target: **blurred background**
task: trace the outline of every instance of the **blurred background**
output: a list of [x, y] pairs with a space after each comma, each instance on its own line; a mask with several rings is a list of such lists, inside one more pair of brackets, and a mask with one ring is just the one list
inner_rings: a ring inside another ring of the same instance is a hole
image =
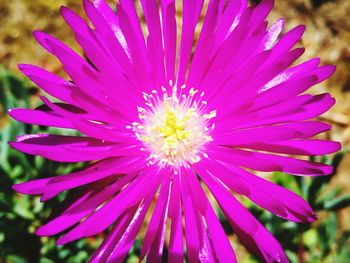
[[[18, 107], [36, 108], [39, 104], [37, 96], [40, 92], [38, 88], [23, 77], [17, 67], [17, 63], [30, 63], [38, 65], [60, 75], [64, 75], [58, 61], [37, 44], [31, 34], [33, 29], [39, 29], [54, 35], [80, 52], [69, 29], [59, 14], [59, 7], [64, 4], [84, 16], [80, 0], [0, 0], [0, 186], [0, 262], [33, 263], [69, 262], [73, 263], [86, 262], [94, 249], [99, 245], [103, 235], [86, 239], [61, 247], [55, 245], [55, 237], [38, 237], [33, 234], [36, 228], [46, 222], [52, 212], [65, 197], [66, 192], [44, 204], [40, 202], [38, 197], [33, 197], [17, 194], [10, 188], [12, 184], [32, 179], [68, 173], [84, 164], [69, 165], [56, 163], [37, 157], [24, 155], [9, 148], [6, 142], [21, 134], [45, 132], [63, 133], [50, 128], [20, 124], [10, 119], [6, 113], [9, 108]], [[241, 200], [274, 235], [282, 244], [291, 262], [350, 262], [350, 147], [350, 0], [276, 0], [275, 6], [269, 18], [270, 23], [283, 16], [286, 21], [286, 31], [299, 24], [305, 24], [307, 29], [301, 43], [307, 49], [301, 60], [319, 56], [324, 64], [337, 64], [337, 70], [333, 77], [311, 89], [316, 93], [329, 92], [337, 99], [337, 104], [328, 112], [319, 118], [323, 121], [333, 124], [334, 129], [322, 137], [342, 142], [342, 151], [334, 155], [316, 158], [320, 161], [333, 164], [336, 169], [332, 176], [320, 178], [303, 178], [277, 173], [271, 174], [271, 180], [292, 190], [303, 196], [311, 205], [319, 215], [319, 220], [312, 224], [297, 224], [280, 219], [242, 199]], [[239, 262], [259, 262], [252, 256], [242, 247], [220, 211], [218, 211], [221, 221], [235, 248]], [[141, 243], [137, 240], [126, 261], [138, 262], [137, 256], [139, 252]], [[117, 1], [109, 1], [112, 5]], [[181, 18], [181, 10], [177, 15]]]

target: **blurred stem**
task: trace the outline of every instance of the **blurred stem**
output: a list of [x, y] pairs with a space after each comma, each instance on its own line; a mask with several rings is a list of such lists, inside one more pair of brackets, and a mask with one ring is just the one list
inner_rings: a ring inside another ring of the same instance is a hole
[[298, 247], [298, 259], [299, 263], [305, 263], [304, 252], [305, 252], [304, 250], [303, 237], [303, 236], [300, 232], [299, 236]]

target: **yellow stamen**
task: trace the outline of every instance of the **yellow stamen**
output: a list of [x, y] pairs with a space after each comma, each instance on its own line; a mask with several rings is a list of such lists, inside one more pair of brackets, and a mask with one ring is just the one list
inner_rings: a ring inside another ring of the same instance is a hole
[[[169, 96], [164, 87], [162, 87], [163, 94], [158, 96], [157, 92], [153, 92], [154, 98], [150, 96], [153, 94], [143, 94], [144, 98], [149, 109], [138, 107], [139, 117], [142, 122], [139, 126], [133, 123], [134, 131], [138, 139], [145, 143], [146, 148], [150, 149], [150, 164], [158, 163], [171, 165], [176, 167], [190, 163], [198, 162], [204, 156], [208, 156], [203, 151], [203, 146], [208, 142], [212, 140], [210, 133], [211, 129], [207, 127], [208, 121], [216, 116], [216, 110], [205, 114], [201, 112], [207, 103], [201, 100], [203, 93], [201, 93], [199, 101], [194, 100], [198, 91], [192, 88], [188, 92], [188, 97], [178, 93], [177, 87], [173, 86]], [[186, 88], [183, 85], [180, 90]], [[197, 105], [201, 105], [200, 109]], [[153, 98], [152, 101], [148, 98]]]

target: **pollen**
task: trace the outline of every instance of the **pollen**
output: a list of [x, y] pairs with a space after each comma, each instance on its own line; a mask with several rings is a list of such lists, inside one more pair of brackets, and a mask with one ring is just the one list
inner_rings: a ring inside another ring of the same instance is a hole
[[161, 95], [154, 89], [150, 94], [144, 93], [142, 94], [145, 101], [145, 107], [137, 107], [140, 121], [127, 126], [128, 129], [132, 129], [137, 137], [143, 144], [142, 149], [148, 150], [149, 154], [149, 164], [169, 165], [177, 167], [184, 166], [198, 162], [203, 158], [207, 157], [204, 146], [212, 140], [211, 133], [214, 127], [212, 120], [216, 115], [216, 110], [206, 111], [207, 102], [202, 100], [204, 92], [199, 95], [199, 91], [192, 88], [188, 89], [184, 84], [179, 90], [175, 85], [169, 89], [161, 88]]

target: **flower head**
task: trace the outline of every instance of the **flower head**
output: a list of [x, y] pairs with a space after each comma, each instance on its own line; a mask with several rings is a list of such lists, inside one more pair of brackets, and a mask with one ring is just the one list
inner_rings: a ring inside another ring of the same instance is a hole
[[[284, 22], [280, 19], [267, 29], [266, 18], [273, 5], [273, 0], [265, 0], [255, 7], [248, 7], [246, 0], [210, 0], [207, 8], [203, 7], [203, 0], [182, 0], [183, 20], [176, 18], [175, 0], [140, 0], [147, 27], [141, 26], [137, 11], [132, 0], [120, 0], [115, 13], [103, 0], [83, 0], [84, 7], [92, 27], [71, 10], [63, 7], [61, 12], [87, 57], [88, 61], [58, 40], [42, 32], [35, 31], [34, 36], [41, 45], [61, 61], [69, 81], [34, 65], [19, 65], [21, 71], [46, 92], [62, 102], [53, 102], [42, 95], [43, 107], [36, 109], [12, 109], [9, 114], [20, 122], [77, 130], [82, 136], [68, 136], [49, 134], [22, 135], [10, 144], [18, 150], [62, 162], [90, 162], [87, 168], [77, 172], [21, 183], [13, 187], [21, 193], [40, 195], [43, 202], [67, 190], [75, 189], [77, 196], [63, 212], [36, 231], [37, 235], [50, 236], [66, 231], [56, 243], [63, 244], [104, 231], [111, 226], [111, 230], [99, 248], [92, 256], [91, 262], [121, 262], [131, 247], [148, 213], [150, 217], [143, 243], [140, 257], [152, 262], [161, 260], [164, 247], [168, 248], [168, 262], [183, 262], [185, 250], [189, 262], [205, 261], [236, 262], [235, 254], [216, 215], [213, 203], [207, 196], [204, 185], [208, 188], [230, 223], [235, 233], [248, 249], [267, 262], [286, 262], [287, 258], [277, 241], [240, 203], [231, 191], [247, 197], [261, 207], [285, 219], [297, 222], [311, 222], [317, 217], [306, 201], [292, 192], [255, 175], [252, 171], [268, 172], [279, 171], [298, 176], [317, 176], [333, 173], [330, 165], [299, 159], [293, 156], [322, 155], [340, 150], [340, 143], [310, 138], [320, 133], [329, 130], [332, 126], [312, 119], [328, 110], [335, 102], [329, 94], [312, 95], [304, 93], [307, 89], [331, 76], [335, 66], [319, 66], [320, 60], [316, 58], [291, 66], [303, 54], [304, 48], [293, 48], [304, 32], [304, 26], [298, 26], [280, 37]], [[199, 40], [194, 41], [196, 28], [200, 28]], [[204, 16], [203, 26], [197, 25], [202, 12]], [[182, 25], [182, 30], [178, 33], [178, 25]]]

